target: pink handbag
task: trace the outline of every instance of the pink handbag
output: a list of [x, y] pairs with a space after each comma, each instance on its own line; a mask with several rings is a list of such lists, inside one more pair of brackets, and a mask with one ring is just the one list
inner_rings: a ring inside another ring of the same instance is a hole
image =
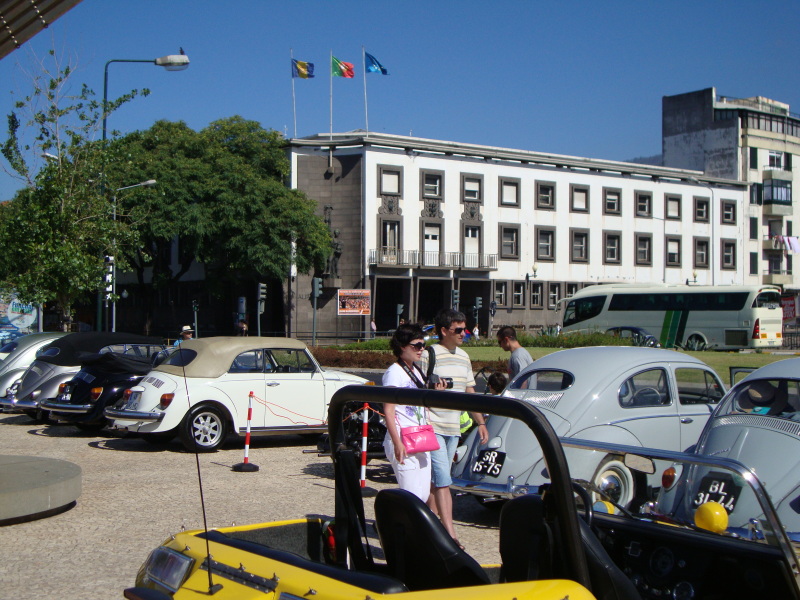
[[440, 447], [434, 431], [432, 425], [420, 425], [401, 428], [400, 432], [402, 442], [408, 455], [412, 454], [436, 450]]

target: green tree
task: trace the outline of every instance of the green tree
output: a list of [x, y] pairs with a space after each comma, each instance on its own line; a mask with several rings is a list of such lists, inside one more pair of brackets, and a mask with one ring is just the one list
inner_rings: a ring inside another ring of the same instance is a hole
[[[183, 123], [160, 121], [147, 130], [133, 133], [115, 142], [117, 155], [125, 158], [114, 165], [131, 179], [152, 178], [158, 181], [157, 193], [131, 201], [127, 196], [119, 199], [121, 208], [139, 233], [141, 244], [128, 258], [143, 284], [147, 267], [152, 268], [154, 285], [158, 287], [179, 281], [195, 260], [204, 263], [210, 283], [223, 288], [234, 278], [286, 277], [291, 261], [293, 239], [296, 247], [295, 261], [300, 273], [323, 267], [330, 251], [330, 235], [322, 220], [315, 215], [316, 204], [298, 191], [288, 189], [284, 183], [290, 169], [281, 134], [262, 128], [258, 123], [236, 116], [214, 122], [198, 133]], [[175, 238], [178, 242], [180, 266], [174, 271], [168, 261]]]
[[[56, 300], [67, 321], [75, 301], [88, 292], [98, 290], [104, 271], [104, 255], [133, 242], [135, 234], [123, 220], [115, 220], [106, 190], [112, 186], [104, 180], [103, 167], [109, 157], [101, 143], [93, 141], [103, 117], [103, 106], [85, 84], [76, 93], [72, 93], [74, 71], [70, 66], [60, 67], [55, 53], [51, 51], [48, 59], [57, 67], [49, 70], [43, 61], [42, 72], [32, 78], [33, 91], [15, 104], [15, 108], [8, 116], [8, 132], [0, 150], [8, 165], [25, 186], [0, 212], [0, 285], [5, 291], [15, 290], [20, 300], [39, 303]], [[138, 94], [137, 90], [109, 103], [106, 108], [109, 113]], [[41, 157], [48, 158], [42, 166]]]

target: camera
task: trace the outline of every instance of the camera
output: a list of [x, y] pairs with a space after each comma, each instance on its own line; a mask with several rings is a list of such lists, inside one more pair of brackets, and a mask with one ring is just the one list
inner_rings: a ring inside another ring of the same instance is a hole
[[428, 389], [435, 389], [437, 385], [440, 381], [445, 384], [445, 389], [453, 389], [453, 379], [449, 377], [440, 377], [435, 374], [431, 374], [428, 380], [427, 385]]

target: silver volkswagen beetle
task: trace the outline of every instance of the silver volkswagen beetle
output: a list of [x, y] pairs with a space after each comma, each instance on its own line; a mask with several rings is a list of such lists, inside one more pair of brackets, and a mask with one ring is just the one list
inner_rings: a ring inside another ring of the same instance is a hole
[[35, 359], [38, 351], [55, 340], [68, 334], [59, 332], [44, 332], [28, 334], [10, 341], [3, 345], [0, 351], [4, 356], [0, 364], [0, 396], [6, 396], [6, 391], [25, 371]]
[[[699, 359], [671, 350], [634, 347], [588, 347], [559, 351], [536, 360], [517, 375], [503, 393], [535, 405], [544, 413], [558, 436], [637, 447], [648, 447], [672, 451], [682, 451], [694, 445], [717, 402], [722, 398], [725, 389], [717, 374]], [[474, 495], [484, 501], [535, 492], [549, 480], [540, 449], [531, 435], [512, 420], [495, 416], [488, 419], [489, 443], [481, 447], [473, 432], [459, 449], [452, 469], [454, 488]], [[623, 506], [629, 505], [634, 498], [643, 499], [648, 484], [657, 484], [635, 474], [613, 453], [572, 454], [568, 449], [567, 456], [573, 477], [585, 480]]]
[[[734, 386], [720, 403], [707, 423], [697, 443], [696, 454], [734, 459], [753, 470], [764, 484], [782, 524], [794, 542], [800, 541], [800, 358], [791, 358], [772, 363], [755, 370]], [[689, 517], [703, 502], [716, 501], [723, 505], [729, 514], [731, 526], [757, 536], [765, 518], [741, 492], [744, 486], [742, 481], [712, 469], [698, 468], [665, 472], [666, 480], [674, 483], [662, 490], [658, 503], [661, 511]]]

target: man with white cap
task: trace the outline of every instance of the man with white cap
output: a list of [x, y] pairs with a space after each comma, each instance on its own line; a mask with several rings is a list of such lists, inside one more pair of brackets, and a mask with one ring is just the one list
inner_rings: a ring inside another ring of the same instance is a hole
[[181, 328], [180, 337], [175, 341], [174, 346], [180, 345], [182, 341], [192, 339], [193, 331], [194, 331], [190, 325], [186, 325]]

